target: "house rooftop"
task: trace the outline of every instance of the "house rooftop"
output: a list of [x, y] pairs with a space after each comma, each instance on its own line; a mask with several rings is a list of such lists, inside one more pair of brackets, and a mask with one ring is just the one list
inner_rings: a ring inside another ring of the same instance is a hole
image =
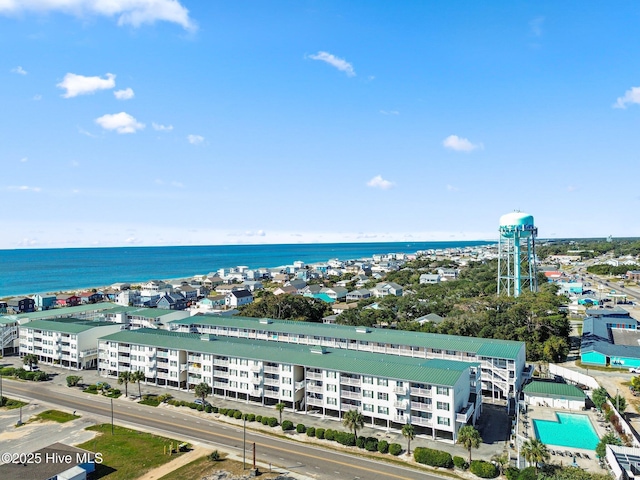
[[75, 306], [73, 307], [57, 308], [35, 312], [17, 314], [15, 315], [10, 315], [9, 317], [21, 320], [28, 320], [47, 319], [59, 317], [69, 317], [74, 315], [101, 311], [112, 310], [119, 307], [117, 304], [106, 302], [92, 304]]
[[[386, 344], [393, 344], [474, 353], [479, 356], [499, 358], [516, 359], [525, 346], [524, 342], [449, 335], [406, 331], [400, 330], [371, 328], [367, 334], [358, 333], [355, 327], [331, 324], [322, 324], [307, 322], [280, 320], [272, 320], [268, 327], [269, 332], [286, 333], [290, 335], [300, 335], [339, 338], [349, 340], [361, 340]], [[236, 316], [230, 317], [223, 317], [219, 315], [202, 315], [173, 321], [169, 324], [178, 325], [206, 325], [244, 329], [267, 330], [258, 318]]]
[[82, 320], [70, 318], [63, 318], [65, 319], [47, 320], [35, 320], [23, 324], [21, 328], [28, 329], [33, 329], [50, 331], [63, 333], [74, 334], [80, 333], [94, 328], [118, 325], [110, 322]]
[[119, 332], [99, 338], [103, 341], [142, 345], [170, 349], [179, 349], [195, 353], [206, 353], [220, 356], [237, 357], [279, 363], [302, 365], [309, 367], [395, 379], [407, 380], [419, 383], [447, 386], [454, 386], [473, 364], [462, 362], [434, 359], [429, 360], [323, 347], [322, 354], [314, 352], [309, 346], [266, 341], [175, 332], [151, 329], [139, 329]]
[[533, 381], [526, 385], [523, 389], [524, 394], [549, 396], [565, 398], [582, 399], [586, 398], [586, 394], [580, 389], [575, 386], [562, 383], [537, 381]]

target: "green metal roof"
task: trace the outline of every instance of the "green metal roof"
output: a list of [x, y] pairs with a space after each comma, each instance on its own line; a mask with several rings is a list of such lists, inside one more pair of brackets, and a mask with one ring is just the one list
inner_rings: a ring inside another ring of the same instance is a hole
[[173, 321], [169, 324], [186, 325], [211, 325], [232, 327], [242, 329], [266, 330], [284, 333], [323, 337], [332, 337], [346, 339], [353, 339], [386, 344], [394, 344], [472, 353], [481, 356], [506, 359], [516, 359], [520, 351], [524, 350], [525, 342], [416, 332], [388, 329], [369, 328], [369, 333], [357, 333], [355, 327], [350, 326], [321, 324], [308, 322], [276, 320], [269, 319], [270, 324], [261, 324], [260, 319], [248, 317], [211, 315], [203, 315]]
[[76, 334], [95, 328], [107, 326], [113, 326], [118, 325], [111, 322], [90, 321], [67, 318], [64, 319], [54, 320], [35, 320], [23, 324], [21, 328], [28, 329], [26, 328], [33, 329], [51, 331], [63, 333]]
[[340, 349], [324, 348], [324, 354], [312, 353], [312, 348], [307, 346], [258, 340], [253, 340], [176, 332], [152, 329], [139, 329], [128, 331], [123, 331], [102, 337], [100, 341], [107, 341], [203, 353], [304, 366], [379, 377], [436, 385], [453, 386], [470, 366], [470, 363], [439, 360], [429, 360]]
[[545, 395], [557, 397], [582, 399], [586, 398], [586, 394], [581, 390], [575, 386], [561, 383], [536, 381], [533, 381], [527, 385], [523, 389], [524, 394], [539, 395]]
[[107, 302], [100, 302], [102, 303], [88, 304], [71, 307], [55, 308], [34, 312], [11, 315], [4, 315], [11, 319], [28, 320], [49, 319], [59, 317], [69, 317], [78, 314], [95, 311], [103, 311], [112, 309], [118, 307], [118, 305]]

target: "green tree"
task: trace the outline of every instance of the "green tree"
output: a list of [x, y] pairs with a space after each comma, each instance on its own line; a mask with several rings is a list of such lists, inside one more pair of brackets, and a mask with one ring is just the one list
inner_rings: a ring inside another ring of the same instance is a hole
[[607, 402], [606, 401], [608, 397], [608, 393], [604, 387], [600, 387], [592, 391], [592, 400], [595, 406], [600, 410], [602, 409], [602, 405]]
[[142, 398], [141, 393], [141, 381], [145, 380], [146, 378], [144, 371], [140, 370], [138, 370], [131, 373], [131, 382], [137, 383], [139, 388], [139, 398]]
[[636, 390], [640, 391], [640, 376], [636, 376], [632, 378], [631, 382], [631, 386]]
[[204, 410], [205, 401], [206, 397], [212, 393], [212, 388], [209, 384], [205, 382], [202, 382], [195, 386], [194, 392], [195, 396], [201, 399], [202, 401], [202, 407]]
[[279, 414], [279, 423], [282, 424], [282, 413], [286, 407], [286, 404], [282, 402], [280, 402], [276, 404], [275, 407]]
[[504, 452], [500, 455], [496, 454], [491, 457], [491, 461], [495, 463], [498, 467], [499, 469], [500, 475], [503, 475], [506, 467], [509, 465], [510, 459], [508, 452]]
[[71, 375], [66, 377], [66, 382], [68, 387], [72, 387], [76, 386], [82, 381], [82, 377], [80, 376], [75, 375]]
[[406, 423], [402, 428], [401, 434], [407, 439], [407, 453], [409, 456], [411, 452], [410, 449], [410, 444], [413, 439], [415, 439], [416, 431], [415, 433], [415, 428], [412, 424]]
[[23, 358], [23, 363], [25, 366], [28, 365], [30, 370], [32, 370], [34, 365], [38, 365], [38, 359], [37, 355], [33, 354], [26, 354]]
[[543, 462], [549, 459], [550, 455], [548, 451], [547, 446], [538, 439], [528, 439], [522, 446], [522, 453], [525, 458], [529, 463], [533, 463], [537, 475], [538, 469], [538, 463]]
[[613, 433], [606, 433], [600, 440], [596, 448], [595, 452], [597, 457], [601, 459], [605, 458], [606, 454], [606, 445], [612, 445], [621, 446], [622, 444], [621, 440]]
[[612, 397], [611, 401], [613, 405], [618, 411], [621, 415], [623, 415], [628, 405], [626, 398], [620, 394], [618, 394], [614, 397]]
[[364, 417], [360, 411], [356, 410], [349, 410], [344, 414], [343, 421], [343, 425], [350, 430], [353, 430], [355, 436], [357, 439], [357, 430], [364, 426]]
[[468, 461], [470, 465], [472, 460], [471, 455], [471, 448], [479, 448], [480, 444], [482, 443], [482, 439], [477, 429], [470, 425], [465, 425], [459, 429], [457, 443], [463, 445], [468, 451]]
[[123, 384], [124, 384], [125, 390], [125, 397], [129, 396], [128, 395], [128, 383], [132, 381], [132, 372], [128, 371], [123, 371], [118, 374], [118, 384], [122, 385]]

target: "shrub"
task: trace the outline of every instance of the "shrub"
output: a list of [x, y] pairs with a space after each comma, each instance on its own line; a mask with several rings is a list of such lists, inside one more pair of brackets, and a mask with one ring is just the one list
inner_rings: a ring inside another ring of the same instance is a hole
[[537, 475], [534, 467], [527, 467], [519, 472], [517, 479], [518, 480], [537, 480]]
[[254, 422], [256, 419], [256, 415], [252, 413], [251, 413], [247, 415], [247, 421], [250, 422]]
[[378, 442], [378, 452], [384, 454], [385, 454], [388, 452], [389, 448], [389, 444], [386, 440], [382, 440]]
[[215, 450], [209, 455], [209, 459], [212, 461], [216, 462], [220, 460], [221, 459], [220, 452], [219, 454], [218, 450]]
[[285, 431], [289, 431], [294, 429], [294, 426], [292, 421], [288, 420], [284, 420], [282, 423], [282, 430]]
[[389, 453], [392, 455], [396, 456], [400, 455], [402, 451], [402, 447], [400, 444], [396, 443], [393, 443], [389, 445]]
[[331, 441], [335, 440], [335, 431], [331, 429], [326, 429], [324, 433], [324, 438]]
[[455, 467], [459, 469], [465, 470], [470, 467], [465, 459], [465, 458], [458, 456], [454, 456], [453, 459], [453, 463]]
[[339, 443], [346, 446], [356, 446], [356, 438], [354, 434], [347, 432], [339, 431], [335, 431], [335, 440]]
[[219, 414], [222, 415], [226, 415], [228, 410], [227, 408], [220, 408], [219, 410]]
[[356, 446], [359, 448], [364, 449], [366, 440], [366, 437], [362, 436], [359, 436], [356, 440]]
[[208, 413], [212, 413], [212, 406], [210, 405], [206, 405], [205, 408], [205, 412]]
[[0, 369], [0, 375], [3, 376], [15, 376], [16, 374], [17, 369], [13, 367], [4, 367]]
[[378, 442], [377, 438], [373, 437], [367, 437], [365, 443], [365, 450], [373, 452], [377, 451], [378, 447]]
[[498, 468], [492, 463], [482, 460], [472, 460], [470, 467], [470, 471], [475, 475], [481, 478], [494, 478], [498, 476], [499, 472]]
[[261, 418], [261, 423], [266, 426], [267, 424], [268, 426], [269, 419], [270, 418], [265, 416]]
[[448, 452], [422, 447], [416, 447], [414, 451], [414, 458], [416, 462], [436, 467], [451, 468], [453, 464], [452, 456]]
[[306, 431], [306, 427], [305, 425], [300, 423], [296, 425], [296, 432], [299, 433], [305, 433]]
[[173, 398], [171, 394], [167, 393], [163, 394], [158, 396], [158, 401], [161, 402], [167, 402]]
[[255, 417], [255, 421], [261, 423], [262, 423], [262, 418], [264, 418], [260, 415], [256, 415]]
[[234, 417], [236, 410], [234, 409], [229, 409], [228, 411], [227, 409], [226, 415], [229, 417]]
[[277, 418], [273, 417], [269, 417], [271, 418], [268, 418], [268, 424], [270, 427], [274, 427], [278, 426], [279, 423]]
[[517, 468], [512, 466], [510, 466], [505, 469], [504, 473], [507, 479], [508, 480], [517, 480], [520, 473], [520, 469]]
[[323, 428], [316, 428], [315, 431], [315, 437], [319, 439], [324, 439], [325, 437], [325, 429]]
[[98, 389], [98, 387], [94, 384], [90, 384], [92, 385], [88, 385], [84, 390], [84, 392], [91, 393], [96, 393]]
[[307, 428], [306, 433], [308, 437], [315, 437], [316, 431], [315, 427], [311, 426]]
[[81, 382], [83, 377], [75, 375], [71, 375], [66, 377], [66, 382], [68, 387], [73, 387], [78, 386]]
[[211, 409], [212, 409], [212, 413], [217, 414], [219, 412], [219, 408], [215, 406], [212, 406]]
[[237, 419], [241, 419], [243, 415], [242, 412], [238, 411], [237, 410], [234, 414], [234, 418]]

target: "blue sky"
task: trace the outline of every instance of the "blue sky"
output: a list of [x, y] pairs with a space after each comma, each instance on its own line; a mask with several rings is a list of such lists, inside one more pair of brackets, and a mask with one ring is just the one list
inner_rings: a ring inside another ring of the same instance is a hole
[[640, 236], [638, 183], [640, 140], [640, 6], [635, 2], [424, 2], [340, 1], [51, 0], [0, 0], [1, 81], [0, 198], [5, 229], [0, 237], [0, 248], [94, 246], [496, 239], [499, 216], [517, 209], [534, 215], [541, 238], [612, 236]]

